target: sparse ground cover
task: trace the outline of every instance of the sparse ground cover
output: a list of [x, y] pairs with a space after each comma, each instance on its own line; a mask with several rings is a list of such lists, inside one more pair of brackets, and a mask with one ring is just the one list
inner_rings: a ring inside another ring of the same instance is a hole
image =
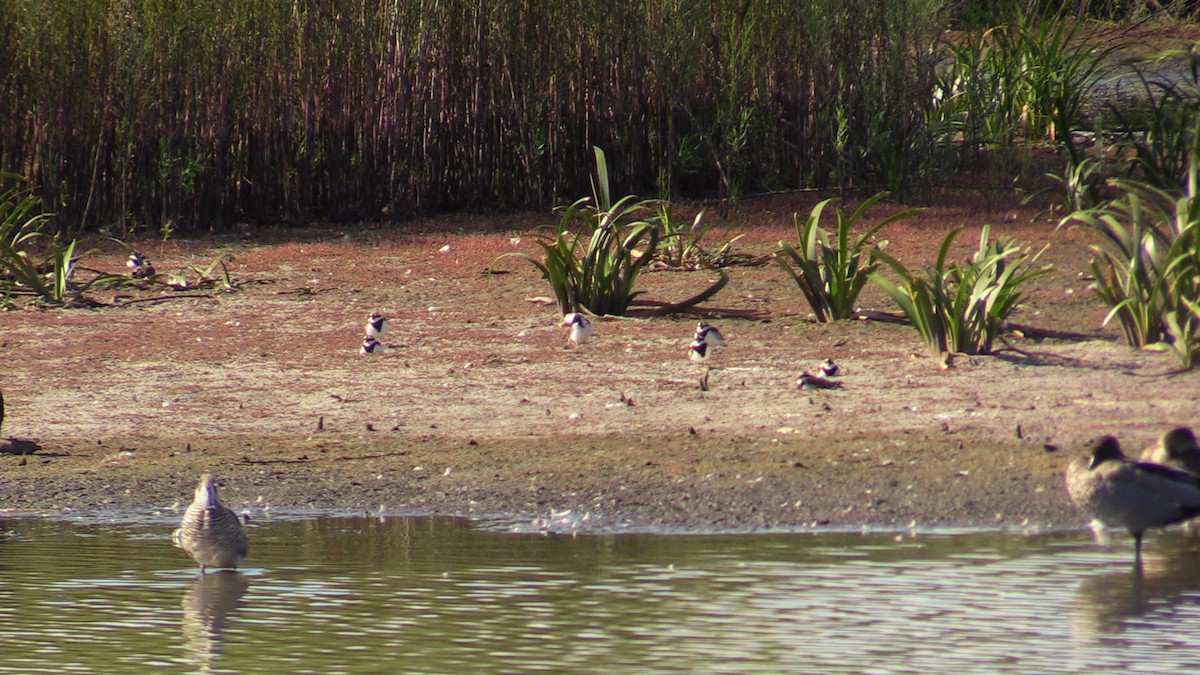
[[[1137, 450], [1173, 425], [1196, 423], [1197, 373], [1166, 375], [1179, 365], [1170, 354], [1132, 350], [1116, 325], [1099, 328], [1107, 309], [1087, 290], [1088, 245], [1099, 235], [1084, 228], [1061, 229], [1008, 199], [967, 195], [886, 226], [890, 254], [913, 265], [930, 263], [947, 230], [965, 227], [949, 257], [961, 260], [976, 247], [981, 226], [991, 223], [993, 235], [1051, 244], [1042, 257], [1052, 272], [1029, 281], [1025, 303], [1011, 319], [1025, 334], [1007, 333], [994, 356], [957, 357], [951, 369], [940, 368], [911, 327], [875, 321], [816, 323], [794, 282], [775, 265], [729, 267], [731, 282], [699, 312], [723, 330], [729, 343], [716, 351], [707, 393], [697, 388], [699, 370], [685, 355], [697, 315], [596, 320], [596, 337], [584, 346], [568, 347], [556, 307], [529, 300], [549, 293], [533, 267], [516, 260], [485, 274], [498, 252], [538, 250], [526, 233], [548, 215], [448, 216], [422, 221], [401, 233], [386, 229], [292, 231], [254, 239], [145, 241], [139, 245], [161, 270], [206, 263], [228, 252], [236, 292], [118, 288], [94, 297], [113, 306], [87, 310], [22, 310], [0, 313], [7, 435], [38, 439], [44, 450], [31, 456], [0, 455], [0, 510], [162, 508], [186, 497], [199, 471], [214, 470], [224, 478], [223, 498], [237, 506], [541, 517], [568, 510], [591, 525], [720, 529], [935, 525], [1027, 527], [1079, 524], [1062, 486], [1062, 469], [1090, 438], [1111, 432]], [[794, 236], [793, 213], [807, 213], [819, 197], [793, 194], [751, 200], [712, 227], [745, 233], [737, 249], [764, 255]], [[646, 271], [638, 281], [652, 300], [679, 300], [712, 281], [713, 271]], [[843, 390], [798, 392], [795, 377], [827, 356], [844, 365]], [[391, 316], [390, 350], [378, 358], [358, 355], [362, 324], [372, 309]], [[121, 272], [128, 251], [114, 244], [88, 260], [97, 270]], [[866, 309], [895, 311], [880, 289], [868, 284], [859, 303]], [[863, 226], [903, 206], [878, 205]]]

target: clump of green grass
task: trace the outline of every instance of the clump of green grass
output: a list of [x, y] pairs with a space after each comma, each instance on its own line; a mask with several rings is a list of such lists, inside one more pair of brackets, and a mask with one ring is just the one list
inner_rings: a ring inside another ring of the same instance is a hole
[[[186, 266], [173, 274], [161, 275], [166, 279], [162, 282], [176, 290], [193, 290], [201, 288], [207, 288], [219, 285], [224, 291], [232, 291], [236, 289], [236, 284], [231, 275], [228, 268], [228, 263], [234, 259], [231, 253], [224, 253], [216, 258], [206, 267], [202, 269], [196, 266]], [[217, 267], [221, 268], [218, 275]], [[196, 277], [193, 281], [192, 276]]]
[[1078, 142], [1077, 131], [1095, 131], [1097, 124], [1088, 105], [1113, 63], [1112, 53], [1121, 47], [1121, 41], [1100, 36], [1098, 23], [1082, 20], [1060, 8], [1031, 12], [1006, 12], [991, 19], [987, 27], [973, 29], [942, 42], [948, 58], [940, 69], [934, 104], [929, 110], [929, 123], [944, 155], [968, 166], [979, 159], [981, 148], [1053, 144], [1065, 155], [1066, 166], [1061, 175], [1050, 176], [1064, 189], [1069, 205], [1094, 205], [1101, 180], [1097, 164]]
[[651, 258], [646, 252], [653, 252], [660, 238], [657, 227], [652, 223], [637, 217], [649, 206], [630, 197], [624, 197], [606, 211], [592, 206], [590, 198], [579, 200], [564, 210], [557, 226], [534, 234], [544, 253], [541, 261], [524, 253], [506, 254], [523, 257], [539, 268], [553, 289], [558, 307], [563, 313], [583, 311], [598, 315], [622, 315], [638, 293], [633, 290], [638, 275]]
[[994, 241], [989, 241], [990, 227], [985, 226], [980, 236], [979, 247], [965, 262], [957, 263], [948, 260], [950, 248], [962, 228], [954, 229], [944, 238], [934, 265], [925, 269], [923, 277], [913, 274], [897, 260], [881, 252], [875, 254], [901, 278], [898, 285], [877, 274], [870, 276], [900, 308], [925, 342], [931, 355], [942, 360], [953, 354], [989, 354], [1008, 317], [1016, 310], [1022, 300], [1021, 287], [1025, 282], [1046, 272], [1048, 268], [1035, 269], [1033, 265], [1046, 248], [1032, 254], [1012, 238], [1002, 237]]
[[1135, 175], [1148, 184], [1174, 193], [1181, 192], [1191, 158], [1200, 148], [1200, 56], [1189, 50], [1170, 50], [1147, 57], [1146, 61], [1152, 64], [1165, 59], [1182, 59], [1190, 68], [1190, 78], [1162, 77], [1155, 68], [1146, 69], [1137, 64], [1134, 71], [1142, 90], [1132, 97], [1136, 104], [1131, 105], [1127, 102], [1110, 103], [1108, 107], [1121, 134], [1114, 146], [1130, 157], [1130, 175]]
[[[11, 304], [16, 297], [31, 296], [40, 304], [54, 306], [73, 305], [81, 302], [86, 292], [98, 284], [123, 281], [124, 277], [98, 272], [90, 279], [80, 280], [77, 276], [79, 260], [85, 255], [76, 253], [78, 240], [72, 239], [67, 245], [45, 235], [41, 230], [49, 215], [36, 211], [40, 201], [32, 191], [11, 187], [0, 193], [0, 273], [0, 288], [5, 304]], [[0, 181], [18, 182], [21, 177], [11, 173], [0, 173]], [[40, 260], [35, 251], [36, 244], [41, 244]]]
[[23, 190], [16, 186], [23, 177], [10, 173], [0, 172], [0, 183], [12, 183], [9, 187], [0, 192], [0, 244], [12, 251], [22, 250], [25, 243], [40, 234], [41, 223], [48, 219], [48, 214], [36, 211], [40, 201], [30, 190]]
[[1075, 221], [1101, 234], [1102, 243], [1092, 246], [1093, 256], [1090, 265], [1095, 295], [1110, 308], [1104, 324], [1115, 318], [1119, 321], [1128, 344], [1138, 348], [1164, 349], [1174, 354], [1185, 368], [1193, 368], [1200, 360], [1200, 189], [1196, 157], [1193, 153], [1182, 196], [1138, 180], [1113, 180], [1112, 185], [1123, 192], [1122, 196], [1094, 209], [1076, 212], [1063, 219], [1059, 227]]
[[[664, 234], [663, 217], [669, 217], [670, 205], [661, 199], [639, 200], [631, 194], [612, 202], [608, 166], [604, 152], [595, 147], [596, 174], [593, 181], [593, 195], [576, 201], [564, 209], [557, 225], [540, 228], [534, 236], [542, 251], [541, 260], [524, 252], [509, 253], [498, 257], [493, 263], [507, 257], [518, 257], [526, 260], [539, 269], [552, 288], [558, 308], [563, 314], [582, 311], [597, 315], [624, 315], [640, 292], [634, 289], [639, 274], [659, 253], [660, 244], [680, 236], [679, 232]], [[684, 310], [715, 294], [729, 281], [728, 275], [722, 274], [721, 278], [701, 294], [678, 304], [658, 304], [660, 314]]]
[[748, 257], [733, 254], [733, 244], [746, 235], [738, 234], [728, 239], [715, 250], [708, 248], [704, 242], [711, 229], [709, 222], [704, 217], [706, 213], [703, 209], [689, 222], [674, 216], [671, 203], [662, 200], [656, 206], [656, 219], [662, 228], [663, 238], [657, 254], [658, 261], [670, 268], [699, 269], [704, 268], [721, 268]]
[[556, 226], [542, 228], [534, 235], [543, 252], [541, 260], [522, 252], [505, 254], [496, 259], [513, 256], [527, 260], [540, 270], [552, 288], [559, 309], [563, 314], [584, 311], [597, 315], [622, 315], [639, 292], [633, 291], [638, 275], [654, 256], [661, 240], [661, 224], [653, 219], [654, 209], [662, 203], [658, 200], [638, 200], [632, 194], [612, 202], [607, 162], [603, 150], [595, 148], [596, 173], [593, 196], [582, 198], [565, 208]]
[[855, 315], [857, 300], [870, 275], [878, 268], [876, 254], [886, 246], [886, 242], [870, 242], [875, 234], [891, 222], [917, 214], [920, 209], [908, 209], [892, 214], [856, 236], [851, 235], [865, 212], [874, 204], [887, 196], [888, 192], [880, 192], [867, 199], [854, 212], [847, 214], [841, 207], [836, 208], [836, 240], [820, 224], [824, 208], [836, 198], [827, 199], [817, 204], [803, 220], [794, 215], [797, 243], [780, 242], [780, 250], [773, 255], [777, 263], [794, 281], [812, 308], [819, 323], [851, 318]]

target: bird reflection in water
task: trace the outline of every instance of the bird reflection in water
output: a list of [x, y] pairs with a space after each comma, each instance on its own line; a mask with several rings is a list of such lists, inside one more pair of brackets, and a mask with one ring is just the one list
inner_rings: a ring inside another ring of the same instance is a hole
[[224, 632], [229, 616], [243, 604], [242, 599], [250, 585], [249, 577], [239, 572], [226, 571], [197, 576], [182, 599], [183, 616], [182, 631], [189, 660], [197, 666], [198, 672], [205, 673], [212, 671], [223, 650]]
[[[1071, 616], [1072, 642], [1077, 645], [1091, 645], [1109, 641], [1133, 626], [1160, 625], [1172, 626], [1177, 614], [1186, 607], [1200, 605], [1200, 569], [1188, 538], [1180, 538], [1168, 549], [1153, 557], [1147, 556], [1142, 563], [1118, 572], [1095, 574], [1084, 579], [1075, 594]], [[1163, 537], [1159, 542], [1166, 543], [1170, 539]]]

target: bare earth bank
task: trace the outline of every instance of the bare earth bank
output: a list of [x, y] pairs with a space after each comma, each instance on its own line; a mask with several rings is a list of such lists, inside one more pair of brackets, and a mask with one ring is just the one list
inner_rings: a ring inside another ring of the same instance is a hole
[[[498, 266], [509, 274], [483, 274], [499, 252], [537, 250], [523, 232], [549, 216], [445, 217], [422, 223], [418, 234], [371, 231], [345, 235], [292, 232], [283, 240], [142, 242], [159, 271], [206, 263], [228, 251], [239, 290], [175, 292], [154, 288], [97, 293], [104, 309], [0, 312], [1, 383], [8, 409], [5, 435], [38, 439], [44, 450], [29, 456], [0, 455], [0, 510], [22, 511], [166, 508], [187, 501], [200, 471], [217, 472], [225, 501], [240, 510], [310, 508], [342, 512], [504, 515], [562, 529], [802, 530], [811, 527], [1057, 527], [1083, 524], [1061, 485], [1064, 465], [1100, 433], [1115, 433], [1135, 452], [1172, 426], [1197, 422], [1197, 374], [1164, 375], [1176, 365], [1168, 355], [1132, 351], [1113, 327], [1099, 328], [1105, 312], [1086, 290], [1087, 233], [1030, 221], [1031, 213], [995, 203], [933, 208], [917, 219], [888, 226], [889, 252], [912, 266], [928, 261], [949, 226], [966, 225], [955, 255], [967, 255], [985, 222], [997, 233], [1052, 245], [1045, 257], [1056, 269], [1032, 283], [1018, 325], [1075, 334], [1056, 339], [1014, 335], [998, 356], [957, 358], [949, 370], [938, 368], [908, 326], [865, 321], [813, 324], [799, 292], [775, 265], [731, 268], [732, 282], [704, 308], [729, 340], [714, 356], [709, 392], [697, 387], [701, 371], [684, 357], [697, 316], [597, 320], [593, 342], [568, 347], [555, 310], [529, 299], [550, 294], [531, 266], [516, 260]], [[806, 196], [761, 199], [721, 225], [748, 234], [737, 250], [761, 254], [791, 236], [791, 215], [816, 201]], [[715, 273], [660, 271], [642, 277], [649, 298], [676, 301], [701, 290]], [[826, 392], [798, 391], [794, 379], [827, 355], [842, 363], [844, 389]], [[359, 356], [364, 316], [376, 308], [393, 319], [386, 355]], [[114, 246], [88, 261], [99, 270], [122, 271], [125, 252]], [[877, 290], [867, 289], [863, 308], [893, 309]]]

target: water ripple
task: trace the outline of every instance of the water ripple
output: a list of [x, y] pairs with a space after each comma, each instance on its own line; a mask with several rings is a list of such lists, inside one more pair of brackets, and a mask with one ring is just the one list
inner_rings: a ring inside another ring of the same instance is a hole
[[941, 536], [824, 534], [711, 536], [510, 534], [462, 521], [412, 518], [260, 519], [250, 525], [252, 569], [201, 576], [183, 553], [170, 546], [171, 522], [142, 520], [128, 525], [108, 516], [102, 521], [0, 520], [0, 673], [133, 672], [153, 668], [164, 672], [439, 673], [460, 671], [609, 673], [615, 671], [717, 673], [770, 672], [1081, 672], [1102, 668], [1180, 671], [1200, 669], [1200, 566], [1195, 565], [1197, 541], [1171, 532], [1147, 542], [1147, 563], [1135, 573], [1128, 541], [1100, 546], [1080, 532], [1036, 535], [976, 534]]

